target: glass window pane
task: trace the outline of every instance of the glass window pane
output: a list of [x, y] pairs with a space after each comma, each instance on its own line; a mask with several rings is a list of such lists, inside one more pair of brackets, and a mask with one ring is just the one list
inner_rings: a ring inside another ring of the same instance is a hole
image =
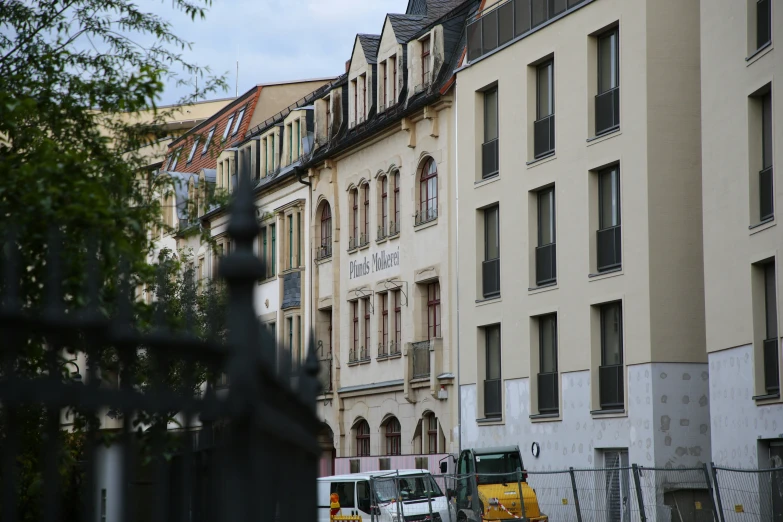
[[557, 320], [555, 314], [543, 316], [539, 320], [539, 327], [541, 351], [540, 362], [541, 373], [552, 373], [557, 371]]
[[765, 169], [773, 165], [772, 151], [772, 112], [771, 93], [768, 93], [762, 97], [762, 152], [763, 168]]
[[776, 296], [775, 273], [775, 265], [773, 261], [764, 266], [765, 284], [765, 299], [766, 321], [766, 339], [770, 339], [777, 338], [777, 315]]
[[555, 241], [554, 218], [554, 189], [548, 189], [539, 193], [539, 246], [547, 245]]
[[518, 36], [529, 31], [531, 27], [531, 21], [530, 0], [515, 0], [514, 12], [515, 22], [515, 36]]
[[606, 366], [611, 365], [618, 365], [622, 364], [622, 326], [621, 307], [619, 303], [610, 304], [602, 306], [601, 311], [602, 365]]
[[557, 15], [565, 11], [566, 7], [566, 0], [550, 0], [553, 13], [553, 15]]
[[495, 10], [482, 17], [483, 30], [482, 47], [482, 52], [486, 53], [497, 48], [498, 44], [498, 11]]
[[535, 27], [545, 22], [548, 18], [548, 0], [531, 0], [532, 4], [532, 26]]
[[493, 89], [484, 93], [484, 103], [484, 141], [488, 142], [498, 138], [498, 115], [497, 113], [498, 93], [497, 89]]
[[485, 377], [489, 380], [496, 379], [500, 379], [501, 375], [500, 364], [501, 366], [500, 337], [500, 326], [493, 326], [486, 329], [487, 372]]
[[604, 229], [616, 226], [620, 224], [620, 204], [619, 181], [619, 171], [615, 167], [601, 172], [599, 176], [599, 228]]
[[501, 6], [498, 10], [499, 31], [498, 36], [498, 45], [502, 45], [510, 41], [514, 37], [513, 30], [513, 24], [514, 20], [513, 13], [513, 3], [509, 2]]
[[499, 258], [499, 241], [498, 218], [498, 208], [496, 207], [485, 211], [485, 260], [490, 260]]
[[552, 95], [553, 79], [552, 75], [553, 71], [553, 64], [550, 62], [539, 67], [538, 72], [538, 115], [537, 119], [541, 119], [554, 113], [553, 104], [554, 100]]

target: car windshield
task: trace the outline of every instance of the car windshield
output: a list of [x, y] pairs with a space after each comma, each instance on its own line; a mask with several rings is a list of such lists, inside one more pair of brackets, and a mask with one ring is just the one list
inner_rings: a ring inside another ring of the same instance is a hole
[[516, 471], [522, 469], [522, 465], [520, 457], [517, 452], [511, 452], [507, 453], [489, 454], [475, 455], [476, 472], [478, 476], [478, 482], [481, 484], [497, 484], [517, 480]]
[[411, 476], [398, 477], [378, 478], [373, 481], [376, 494], [380, 503], [389, 502], [397, 497], [397, 492], [399, 489], [399, 497], [404, 501], [426, 500], [429, 498], [434, 498], [444, 496], [440, 488], [430, 475]]

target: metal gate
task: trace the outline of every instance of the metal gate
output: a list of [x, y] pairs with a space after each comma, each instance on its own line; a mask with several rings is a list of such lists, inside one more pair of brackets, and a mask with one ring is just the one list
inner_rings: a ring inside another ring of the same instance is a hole
[[[122, 458], [109, 470], [121, 485], [120, 510], [109, 522], [144, 520], [161, 521], [316, 520], [316, 472], [320, 453], [317, 437], [320, 426], [315, 414], [319, 363], [311, 343], [306, 363], [298, 370], [278, 358], [275, 342], [258, 323], [253, 304], [253, 291], [263, 272], [262, 262], [252, 252], [258, 229], [249, 181], [243, 178], [232, 199], [229, 235], [236, 248], [220, 263], [220, 275], [228, 290], [226, 342], [200, 340], [189, 331], [171, 331], [162, 323], [141, 334], [132, 316], [133, 289], [128, 277], [121, 277], [114, 292], [106, 292], [97, 273], [87, 275], [88, 303], [77, 313], [67, 314], [59, 275], [63, 262], [56, 236], [48, 243], [47, 266], [50, 277], [44, 284], [47, 297], [43, 310], [31, 311], [19, 285], [23, 265], [13, 236], [4, 238], [2, 301], [0, 308], [0, 387], [1, 477], [0, 518], [5, 521], [21, 520], [19, 506], [32, 492], [20, 486], [22, 441], [19, 420], [32, 408], [38, 408], [45, 419], [41, 440], [40, 479], [36, 487], [43, 521], [75, 520], [61, 499], [83, 506], [78, 520], [107, 522], [104, 494], [96, 488], [97, 456], [109, 442], [98, 416], [120, 419], [109, 441]], [[63, 461], [63, 415], [77, 415], [86, 420], [86, 439], [82, 459], [83, 477], [77, 484], [63, 483], [59, 469]], [[197, 367], [205, 367], [213, 374], [227, 373], [229, 390], [216, 390], [212, 383], [195, 395], [186, 383]], [[86, 378], [84, 384], [64, 377], [60, 356], [65, 351], [86, 353]], [[118, 355], [117, 386], [106, 386], [100, 360], [109, 350]], [[32, 343], [40, 343], [43, 369], [32, 374], [20, 371]], [[149, 386], [134, 382], [134, 369], [141, 356], [153, 361]], [[171, 387], [162, 369], [178, 368], [186, 382], [184, 387]], [[169, 412], [176, 412], [182, 426], [172, 433]], [[156, 307], [165, 311], [166, 299], [159, 297]], [[111, 304], [101, 301], [109, 294], [114, 294]], [[139, 465], [146, 470], [145, 478], [140, 478]]]

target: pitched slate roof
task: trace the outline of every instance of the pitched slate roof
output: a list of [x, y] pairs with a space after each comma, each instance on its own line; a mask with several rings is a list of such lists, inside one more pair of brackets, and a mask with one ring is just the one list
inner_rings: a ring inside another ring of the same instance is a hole
[[357, 36], [362, 46], [366, 61], [369, 64], [377, 64], [377, 54], [380, 41], [380, 35], [358, 34]]
[[399, 43], [407, 43], [413, 35], [420, 31], [425, 25], [425, 17], [422, 15], [390, 14], [388, 16], [397, 41]]

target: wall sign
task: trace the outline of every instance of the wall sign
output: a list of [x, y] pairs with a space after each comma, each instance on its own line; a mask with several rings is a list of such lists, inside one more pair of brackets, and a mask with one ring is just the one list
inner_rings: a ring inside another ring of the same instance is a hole
[[366, 255], [362, 260], [352, 261], [349, 264], [349, 279], [354, 279], [368, 275], [372, 273], [383, 271], [393, 267], [398, 267], [400, 263], [399, 245], [396, 250], [389, 253], [385, 250], [375, 253], [369, 258]]

